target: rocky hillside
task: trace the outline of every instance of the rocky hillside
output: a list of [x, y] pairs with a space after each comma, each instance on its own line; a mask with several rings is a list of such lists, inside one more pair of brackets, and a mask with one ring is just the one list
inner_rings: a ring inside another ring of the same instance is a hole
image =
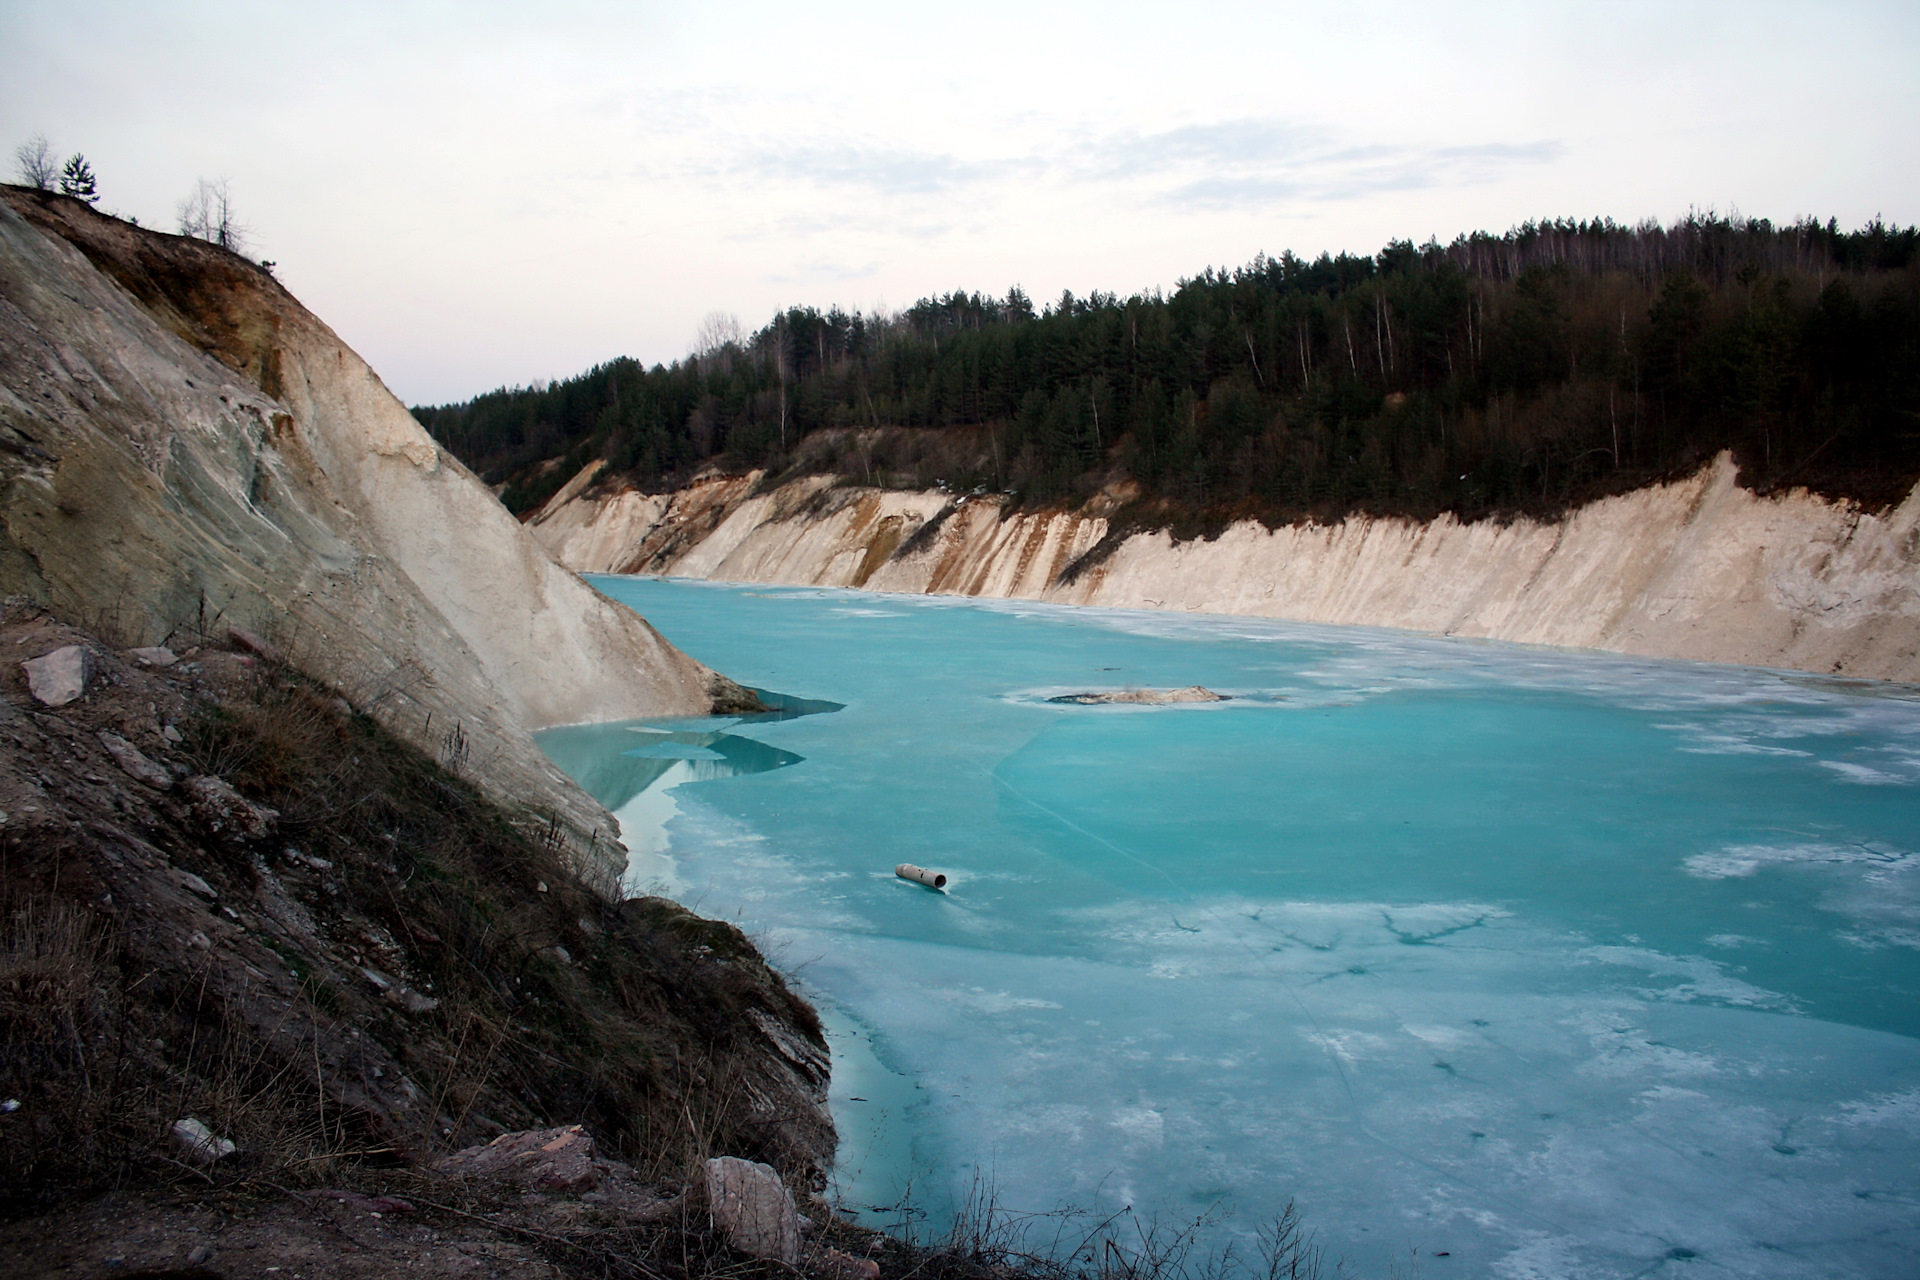
[[[48, 193], [0, 187], [0, 897], [0, 1256], [9, 1275], [475, 1274], [688, 1275], [747, 1264], [872, 1280], [873, 1265], [800, 1243], [790, 1192], [818, 1191], [835, 1149], [819, 1020], [738, 930], [664, 901], [611, 894], [623, 857], [609, 815], [544, 759], [529, 731], [561, 722], [708, 711], [749, 697], [555, 562], [463, 467], [436, 448], [366, 366], [259, 265], [200, 241], [146, 231]], [[784, 1215], [771, 1253], [725, 1214], [733, 1191], [700, 1190], [705, 1168], [735, 1169]], [[367, 1223], [419, 1211], [403, 1231], [365, 1231]]]
[[258, 265], [208, 243], [133, 227], [66, 196], [0, 187], [0, 593], [26, 594], [68, 619], [100, 625], [133, 644], [238, 624], [418, 746], [467, 741], [472, 776], [496, 792], [552, 815], [582, 848], [614, 849], [607, 815], [540, 755], [528, 731], [557, 723], [706, 711], [723, 682], [550, 560], [463, 466], [433, 443], [364, 363]]
[[[0, 1207], [17, 1211], [64, 1202], [75, 1190], [189, 1182], [307, 1186], [367, 1169], [403, 1169], [512, 1130], [578, 1122], [656, 1182], [683, 1180], [693, 1159], [721, 1152], [768, 1162], [801, 1188], [820, 1186], [835, 1140], [825, 1108], [826, 1056], [818, 1020], [736, 930], [655, 898], [612, 903], [576, 876], [558, 844], [529, 837], [475, 786], [458, 755], [436, 762], [295, 669], [196, 637], [180, 651], [110, 645], [15, 596], [0, 629], [0, 906]], [[211, 1152], [179, 1134], [185, 1119], [204, 1127]]]
[[1074, 510], [1013, 509], [1002, 495], [882, 490], [813, 475], [764, 490], [759, 475], [705, 478], [668, 494], [645, 494], [589, 465], [531, 517], [528, 528], [563, 562], [580, 571], [658, 573], [736, 581], [836, 586], [1230, 614], [1385, 627], [1658, 656], [1786, 667], [1863, 678], [1920, 681], [1920, 490], [1883, 512], [1797, 490], [1763, 496], [1739, 485], [1732, 458], [1724, 455], [1688, 477], [1593, 502], [1555, 519], [1460, 520], [1352, 516], [1331, 524], [1242, 521], [1210, 536], [1177, 537], [1165, 529], [1138, 530], [1109, 520], [1129, 495], [1109, 492]]

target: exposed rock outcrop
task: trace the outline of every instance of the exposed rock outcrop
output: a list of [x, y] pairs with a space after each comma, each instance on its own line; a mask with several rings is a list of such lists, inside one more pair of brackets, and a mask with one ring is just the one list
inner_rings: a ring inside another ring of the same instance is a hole
[[444, 1175], [498, 1180], [514, 1186], [553, 1191], [590, 1190], [599, 1183], [603, 1170], [596, 1161], [593, 1139], [580, 1124], [545, 1129], [517, 1131], [499, 1135], [487, 1144], [465, 1148], [434, 1163], [433, 1170]]
[[438, 448], [367, 366], [263, 269], [209, 243], [139, 229], [62, 196], [0, 187], [0, 593], [25, 593], [67, 617], [108, 629], [125, 645], [156, 648], [174, 637], [213, 636], [288, 659], [423, 746], [458, 736], [462, 767], [498, 794], [559, 816], [582, 840], [619, 861], [606, 813], [544, 759], [528, 730], [563, 723], [707, 711], [715, 675], [552, 561], [463, 466]]
[[1351, 518], [1333, 525], [1236, 523], [1214, 539], [1177, 540], [1164, 531], [1136, 533], [1087, 556], [1110, 532], [1106, 517], [1088, 512], [1008, 512], [1001, 497], [875, 490], [811, 476], [759, 493], [759, 476], [702, 479], [672, 494], [643, 496], [586, 470], [529, 520], [529, 529], [564, 563], [580, 571], [625, 572], [1230, 614], [1383, 627], [1656, 656], [1786, 667], [1876, 679], [1920, 681], [1920, 492], [1879, 514], [1804, 493], [1762, 497], [1739, 486], [1733, 461], [1724, 455], [1688, 478], [1596, 502], [1553, 522]]

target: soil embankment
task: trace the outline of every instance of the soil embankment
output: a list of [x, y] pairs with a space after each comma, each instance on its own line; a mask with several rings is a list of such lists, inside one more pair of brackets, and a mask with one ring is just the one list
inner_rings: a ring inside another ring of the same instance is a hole
[[759, 493], [759, 476], [703, 479], [669, 495], [642, 495], [586, 470], [529, 519], [528, 527], [562, 562], [579, 571], [642, 573], [1227, 614], [1370, 626], [1663, 657], [1793, 668], [1870, 679], [1920, 681], [1920, 490], [1891, 510], [1875, 512], [1805, 493], [1759, 496], [1739, 485], [1733, 461], [1724, 455], [1689, 477], [1589, 504], [1556, 521], [1458, 522], [1355, 517], [1331, 525], [1235, 523], [1216, 538], [1180, 540], [1163, 531], [1134, 533], [1107, 543], [1109, 521], [1093, 511], [1008, 511], [999, 496], [883, 491], [811, 476]]
[[[639, 1185], [671, 1188], [715, 1151], [766, 1162], [804, 1192], [821, 1186], [834, 1149], [826, 1048], [818, 1020], [738, 930], [657, 898], [612, 902], [572, 871], [566, 850], [523, 831], [474, 784], [457, 749], [431, 759], [293, 668], [203, 636], [180, 651], [114, 646], [13, 597], [0, 622], [0, 892], [0, 1255], [39, 1258], [50, 1274], [115, 1274], [112, 1257], [180, 1261], [197, 1245], [225, 1252], [205, 1274], [249, 1274], [245, 1249], [328, 1235], [343, 1188], [439, 1199], [466, 1194], [425, 1174], [435, 1157], [515, 1131], [583, 1122]], [[218, 1204], [265, 1195], [288, 1210], [236, 1209], [266, 1226], [220, 1244], [220, 1218], [182, 1207], [198, 1195]], [[306, 1274], [377, 1274], [312, 1257]], [[128, 1194], [110, 1213], [84, 1196], [110, 1186]], [[505, 1238], [454, 1220], [454, 1241]], [[67, 1211], [58, 1231], [32, 1211]], [[181, 1124], [201, 1126], [203, 1143], [182, 1138]]]

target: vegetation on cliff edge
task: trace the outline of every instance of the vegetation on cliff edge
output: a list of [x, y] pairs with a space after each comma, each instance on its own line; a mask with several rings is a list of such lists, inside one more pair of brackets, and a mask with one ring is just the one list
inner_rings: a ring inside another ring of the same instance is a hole
[[1920, 476], [1920, 230], [1874, 222], [1862, 229], [1703, 215], [1666, 225], [1555, 221], [1420, 246], [1396, 241], [1373, 256], [1261, 257], [1238, 270], [1206, 270], [1168, 294], [1063, 296], [1040, 310], [1016, 287], [1003, 298], [956, 291], [886, 317], [794, 306], [743, 340], [719, 342], [669, 367], [616, 359], [572, 379], [414, 411], [430, 432], [526, 512], [595, 457], [645, 490], [671, 488], [703, 468], [831, 471], [890, 486], [994, 487], [1036, 504], [1076, 503], [1119, 481], [1137, 485], [1145, 518], [1252, 515], [1274, 522], [1361, 512], [1415, 516], [1545, 514], [1692, 469], [1724, 448], [1737, 454], [1743, 483], [1762, 492], [1793, 485], [1878, 506], [1900, 499]]

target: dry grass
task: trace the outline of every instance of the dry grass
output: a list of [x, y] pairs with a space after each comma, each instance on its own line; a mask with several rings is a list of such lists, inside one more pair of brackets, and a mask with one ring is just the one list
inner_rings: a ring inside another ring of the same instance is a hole
[[248, 700], [222, 708], [196, 728], [192, 743], [208, 765], [220, 763], [238, 787], [281, 811], [281, 835], [305, 853], [334, 863], [340, 908], [375, 922], [406, 954], [388, 958], [441, 1001], [432, 1038], [405, 1046], [403, 1059], [433, 1096], [448, 1141], [528, 1123], [584, 1122], [615, 1152], [665, 1174], [719, 1151], [767, 1160], [802, 1180], [812, 1176], [783, 1145], [780, 1118], [752, 1116], [744, 1061], [759, 1049], [748, 1011], [758, 1009], [819, 1039], [819, 1022], [733, 926], [701, 919], [662, 899], [613, 902], [550, 833], [534, 836], [463, 780], [289, 672], [267, 671]]
[[[1203, 1241], [1217, 1236], [1225, 1214], [1218, 1208], [1176, 1222], [1138, 1214], [1131, 1208], [1102, 1215], [1070, 1205], [1044, 1212], [1020, 1212], [1003, 1204], [991, 1182], [976, 1178], [940, 1237], [915, 1240], [912, 1208], [903, 1204], [900, 1222], [880, 1245], [884, 1273], [924, 1280], [1072, 1280], [1320, 1280], [1329, 1274], [1329, 1263], [1291, 1202], [1271, 1219], [1255, 1226], [1250, 1244], [1203, 1247]], [[1344, 1264], [1334, 1263], [1330, 1272], [1335, 1278], [1346, 1275]]]
[[33, 1123], [0, 1126], [0, 1163], [11, 1169], [43, 1174], [99, 1161], [108, 1139], [114, 1065], [111, 1042], [102, 1044], [101, 1030], [109, 1025], [111, 947], [100, 920], [81, 907], [42, 896], [14, 902], [6, 913], [0, 963], [0, 1090], [9, 1114], [34, 1101]]
[[[176, 793], [144, 812], [84, 811], [34, 827], [0, 825], [0, 1101], [20, 1099], [19, 1114], [0, 1113], [0, 1201], [23, 1207], [86, 1187], [267, 1178], [289, 1186], [343, 1180], [519, 1129], [582, 1122], [605, 1150], [659, 1182], [681, 1182], [705, 1156], [729, 1153], [773, 1164], [800, 1187], [820, 1182], [832, 1132], [753, 1020], [765, 1016], [821, 1043], [819, 1022], [737, 930], [661, 900], [611, 901], [601, 868], [577, 868], [544, 815], [504, 810], [456, 773], [467, 744], [455, 734], [432, 759], [289, 668], [215, 655], [197, 660], [220, 693], [180, 720], [183, 766], [220, 777], [281, 816], [273, 839], [249, 845], [201, 828]], [[214, 905], [133, 889], [109, 907], [130, 869], [94, 827], [134, 830], [165, 861], [221, 887]], [[48, 795], [98, 794], [111, 762], [88, 762], [89, 724], [46, 737], [41, 758], [10, 757], [15, 777], [60, 776]], [[173, 1120], [196, 1116], [242, 1149], [210, 1169], [184, 1162], [168, 1138]], [[195, 950], [179, 944], [197, 929], [212, 938]]]
[[[135, 962], [106, 917], [73, 904], [38, 897], [16, 902], [9, 912], [0, 959], [0, 1094], [17, 1105], [22, 1123], [0, 1125], [0, 1195], [21, 1209], [82, 1187], [180, 1177], [212, 1181], [171, 1148], [172, 1121], [193, 1116], [238, 1145], [242, 1153], [224, 1173], [317, 1180], [335, 1172], [346, 1153], [365, 1145], [338, 1106], [329, 1117], [324, 1090], [231, 1011], [208, 988], [205, 971], [168, 973]], [[301, 1013], [289, 1007], [282, 1020], [290, 1025]]]

